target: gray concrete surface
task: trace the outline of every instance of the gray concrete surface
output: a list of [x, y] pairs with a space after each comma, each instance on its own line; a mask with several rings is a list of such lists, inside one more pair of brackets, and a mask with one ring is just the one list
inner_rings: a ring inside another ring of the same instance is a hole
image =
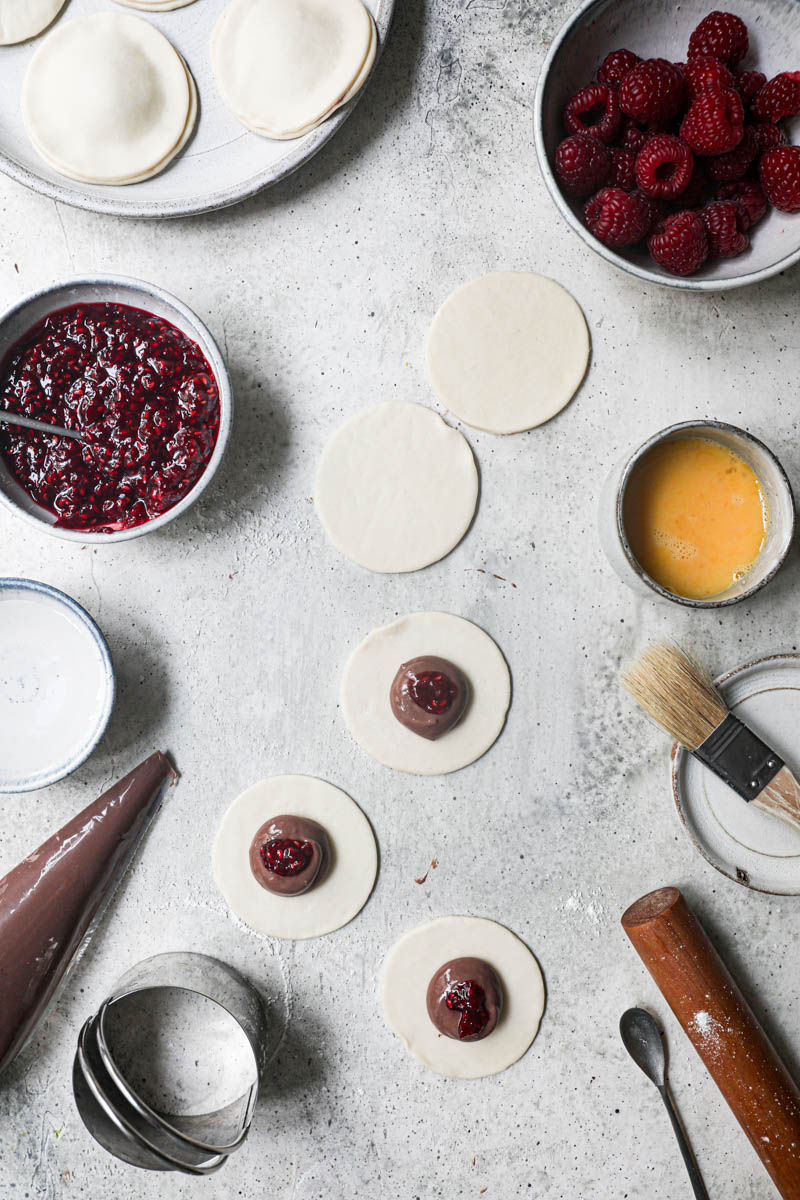
[[[492, 1197], [555, 1200], [675, 1200], [689, 1189], [659, 1098], [622, 1052], [616, 1025], [624, 1007], [643, 1002], [667, 1023], [674, 1090], [714, 1200], [770, 1200], [773, 1186], [619, 929], [620, 911], [642, 892], [671, 881], [686, 888], [793, 1067], [799, 1067], [797, 902], [751, 893], [725, 880], [701, 859], [679, 829], [667, 788], [667, 744], [628, 710], [613, 682], [619, 663], [653, 634], [680, 634], [720, 670], [755, 653], [797, 647], [798, 553], [770, 588], [746, 605], [705, 615], [636, 599], [606, 567], [595, 533], [595, 503], [605, 471], [622, 447], [677, 419], [710, 415], [744, 425], [769, 442], [799, 485], [795, 272], [744, 292], [704, 298], [645, 288], [593, 257], [559, 221], [536, 171], [530, 109], [539, 62], [572, 1], [402, 0], [385, 57], [360, 108], [332, 143], [296, 177], [238, 209], [176, 224], [124, 223], [62, 208], [3, 182], [0, 287], [4, 303], [57, 276], [95, 268], [140, 275], [177, 292], [206, 318], [230, 359], [238, 408], [231, 448], [218, 480], [197, 508], [162, 532], [116, 548], [82, 549], [37, 535], [0, 513], [1, 571], [47, 580], [87, 606], [109, 638], [122, 687], [104, 745], [71, 780], [34, 795], [1, 799], [0, 873], [153, 747], [169, 748], [184, 776], [46, 1026], [0, 1085], [0, 1196], [5, 1200], [268, 1196], [277, 1200]], [[373, 577], [328, 547], [309, 501], [315, 463], [327, 437], [346, 415], [387, 396], [434, 403], [423, 372], [422, 341], [432, 313], [454, 284], [493, 267], [541, 270], [569, 287], [584, 306], [595, 339], [591, 373], [577, 399], [557, 420], [532, 433], [505, 439], [466, 430], [483, 473], [480, 512], [467, 538], [446, 561], [412, 576]], [[123, 968], [150, 952], [181, 948], [211, 951], [245, 970], [270, 999], [274, 1035], [268, 1080], [247, 1147], [210, 1181], [142, 1174], [112, 1160], [87, 1136], [73, 1108], [68, 1073], [77, 1029]], [[432, 606], [471, 617], [498, 638], [514, 673], [514, 699], [505, 735], [481, 762], [448, 778], [421, 780], [380, 768], [349, 740], [337, 709], [338, 676], [351, 646], [371, 628], [403, 612]], [[315, 773], [350, 791], [373, 820], [383, 855], [378, 886], [360, 919], [330, 938], [294, 945], [261, 940], [232, 923], [210, 880], [210, 844], [222, 810], [241, 789], [264, 775], [286, 771]], [[382, 954], [406, 928], [448, 912], [484, 914], [509, 924], [537, 953], [548, 983], [548, 1008], [535, 1046], [511, 1071], [482, 1083], [455, 1083], [425, 1073], [384, 1026], [375, 991]]]

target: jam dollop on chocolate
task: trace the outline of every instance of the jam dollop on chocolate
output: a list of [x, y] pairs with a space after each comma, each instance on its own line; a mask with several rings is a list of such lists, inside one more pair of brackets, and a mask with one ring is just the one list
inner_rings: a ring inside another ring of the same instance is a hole
[[139, 526], [175, 506], [201, 477], [213, 452], [219, 430], [219, 392], [211, 368], [199, 346], [169, 321], [143, 310], [117, 303], [88, 303], [57, 310], [38, 323], [11, 349], [0, 372], [0, 408], [83, 433], [83, 441], [0, 424], [0, 453], [14, 478], [39, 505], [56, 514], [59, 527], [107, 532]]
[[324, 879], [329, 869], [331, 858], [330, 844], [325, 828], [315, 821], [292, 815], [280, 815], [272, 818], [259, 828], [250, 846], [249, 855], [250, 868], [257, 882], [268, 891], [287, 896], [303, 895]]
[[502, 992], [499, 980], [494, 970], [484, 959], [464, 957], [448, 961], [435, 973], [428, 986], [426, 1000], [428, 1015], [439, 1033], [456, 1040], [477, 1041], [489, 1036], [495, 1028], [502, 1011]]
[[434, 656], [420, 656], [402, 664], [394, 677], [390, 690], [390, 702], [393, 714], [407, 729], [429, 740], [435, 740], [454, 727], [464, 714], [469, 696], [469, 685], [463, 672], [449, 660]]

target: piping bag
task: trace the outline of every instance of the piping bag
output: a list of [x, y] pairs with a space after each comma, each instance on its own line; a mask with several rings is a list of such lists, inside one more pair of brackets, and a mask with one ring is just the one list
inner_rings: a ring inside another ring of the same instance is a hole
[[72, 819], [0, 880], [0, 1073], [8, 1066], [33, 1032], [87, 936], [93, 931], [123, 874], [127, 870], [144, 833], [161, 806], [166, 791], [178, 777], [167, 757], [157, 751]]
[[623, 915], [621, 924], [749, 1139], [784, 1200], [800, 1200], [800, 1092], [691, 908], [677, 888], [666, 886], [637, 900]]

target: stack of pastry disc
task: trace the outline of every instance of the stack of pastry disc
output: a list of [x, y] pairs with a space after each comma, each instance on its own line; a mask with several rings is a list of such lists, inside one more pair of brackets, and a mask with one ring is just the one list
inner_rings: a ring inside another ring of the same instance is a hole
[[44, 30], [56, 17], [66, 0], [0, 0], [0, 45], [16, 44], [36, 36]]
[[184, 7], [194, 2], [194, 0], [116, 0], [116, 3], [129, 7], [145, 11], [151, 11], [155, 12], [168, 11]]
[[220, 16], [211, 35], [211, 55], [214, 74], [223, 102], [244, 126], [266, 137], [277, 139], [297, 138], [313, 129], [354, 96], [366, 81], [376, 56], [377, 35], [373, 19], [361, 0], [231, 0]]
[[160, 172], [183, 149], [192, 134], [197, 114], [197, 95], [194, 82], [181, 56], [160, 32], [139, 17], [115, 13], [98, 13], [61, 23], [44, 40], [31, 60], [22, 89], [22, 115], [28, 135], [37, 152], [53, 169], [70, 178], [93, 184], [122, 185], [142, 181]]

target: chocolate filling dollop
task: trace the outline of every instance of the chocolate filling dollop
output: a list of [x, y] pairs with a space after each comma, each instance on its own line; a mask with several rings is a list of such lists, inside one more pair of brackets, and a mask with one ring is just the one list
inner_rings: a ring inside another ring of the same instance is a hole
[[394, 716], [409, 730], [429, 740], [435, 740], [454, 727], [464, 714], [469, 695], [469, 685], [463, 672], [449, 660], [434, 656], [420, 656], [402, 664], [394, 677], [390, 691], [390, 703]]
[[439, 1033], [456, 1040], [477, 1041], [489, 1036], [495, 1028], [502, 1010], [502, 992], [499, 980], [494, 970], [484, 959], [464, 957], [448, 961], [435, 973], [428, 986], [426, 1000], [428, 1015]]
[[254, 837], [249, 850], [249, 859], [251, 871], [257, 882], [268, 891], [285, 896], [296, 896], [304, 894], [323, 880], [328, 872], [331, 858], [330, 845], [326, 831], [318, 822], [305, 818], [287, 814], [274, 817], [261, 826]]

